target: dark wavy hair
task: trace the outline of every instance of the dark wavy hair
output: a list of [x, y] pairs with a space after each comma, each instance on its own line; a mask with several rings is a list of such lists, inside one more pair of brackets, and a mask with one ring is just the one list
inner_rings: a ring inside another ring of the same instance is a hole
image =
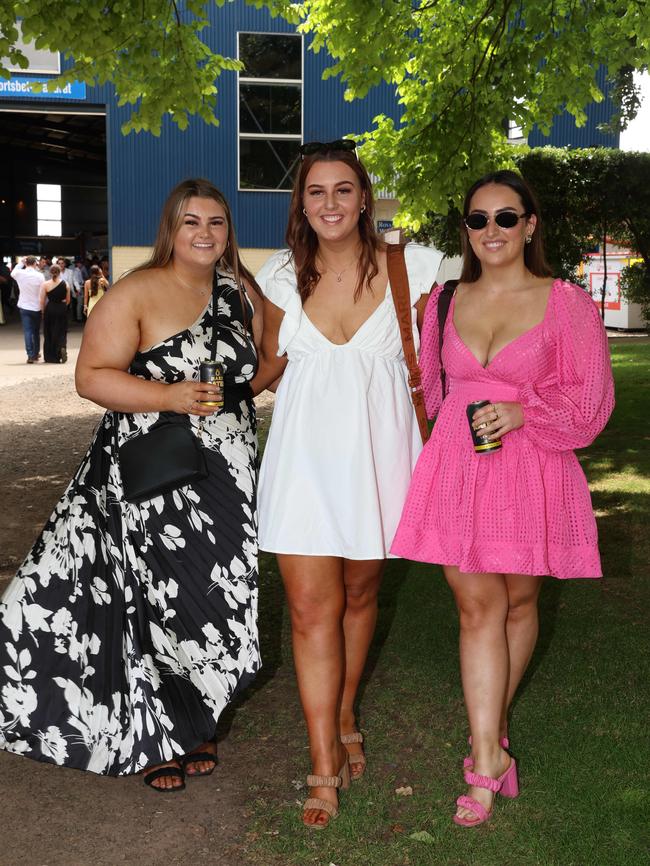
[[460, 282], [474, 282], [481, 276], [481, 264], [474, 252], [469, 241], [468, 230], [463, 221], [469, 214], [472, 199], [477, 190], [487, 185], [492, 184], [507, 186], [518, 195], [526, 216], [536, 215], [537, 223], [530, 243], [524, 245], [524, 262], [529, 271], [537, 277], [547, 277], [553, 274], [545, 256], [542, 234], [542, 220], [539, 206], [535, 193], [522, 176], [512, 170], [501, 170], [484, 175], [471, 186], [465, 197], [462, 214], [461, 233], [461, 243], [463, 263]]
[[298, 288], [303, 304], [313, 292], [322, 276], [315, 265], [319, 244], [317, 236], [303, 213], [303, 200], [306, 178], [312, 166], [317, 162], [341, 162], [350, 167], [357, 177], [364, 197], [365, 210], [360, 214], [358, 226], [362, 249], [357, 270], [357, 282], [353, 300], [358, 300], [365, 286], [370, 290], [372, 281], [379, 271], [376, 252], [384, 246], [375, 229], [374, 216], [374, 200], [371, 181], [367, 171], [352, 151], [327, 151], [303, 157], [292, 192], [286, 236], [287, 245], [291, 251], [296, 274]]

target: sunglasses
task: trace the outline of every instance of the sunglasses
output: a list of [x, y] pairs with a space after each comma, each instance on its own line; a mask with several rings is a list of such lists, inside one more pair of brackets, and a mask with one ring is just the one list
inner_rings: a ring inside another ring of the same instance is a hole
[[356, 152], [356, 142], [351, 139], [339, 139], [333, 141], [324, 143], [315, 141], [305, 143], [299, 147], [299, 151], [301, 158], [319, 153], [323, 154], [337, 151]]
[[[498, 213], [493, 217], [494, 221], [500, 228], [509, 229], [514, 228], [518, 223], [520, 219], [530, 216], [526, 213], [518, 214], [513, 211], [503, 211]], [[469, 230], [476, 231], [483, 229], [489, 224], [491, 218], [482, 213], [470, 213], [464, 220], [465, 225]]]

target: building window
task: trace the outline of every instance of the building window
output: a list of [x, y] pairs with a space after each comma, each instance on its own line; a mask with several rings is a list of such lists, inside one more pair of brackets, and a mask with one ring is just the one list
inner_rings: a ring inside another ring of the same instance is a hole
[[53, 184], [37, 184], [36, 188], [37, 196], [37, 232], [38, 236], [62, 236], [61, 207], [61, 186]]
[[239, 75], [239, 189], [244, 190], [291, 190], [302, 136], [302, 36], [286, 34], [238, 33], [238, 58], [246, 65]]
[[523, 131], [522, 127], [517, 124], [516, 121], [508, 120], [507, 132], [507, 136], [509, 141], [519, 141], [523, 140]]

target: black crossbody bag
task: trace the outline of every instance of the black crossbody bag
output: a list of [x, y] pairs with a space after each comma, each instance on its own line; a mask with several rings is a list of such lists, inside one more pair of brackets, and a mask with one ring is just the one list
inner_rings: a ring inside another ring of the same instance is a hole
[[[138, 504], [165, 493], [208, 477], [208, 467], [203, 447], [192, 431], [188, 416], [174, 413], [165, 413], [146, 433], [134, 437], [123, 444], [117, 452], [125, 500]], [[212, 329], [210, 345], [212, 362], [216, 359], [217, 337], [216, 325], [218, 278], [215, 272], [212, 295]]]
[[449, 280], [444, 283], [443, 289], [438, 296], [437, 307], [437, 313], [439, 336], [439, 342], [438, 349], [439, 355], [442, 398], [446, 397], [446, 375], [443, 364], [442, 355], [442, 351], [445, 325], [449, 310], [452, 298], [458, 284], [459, 280]]

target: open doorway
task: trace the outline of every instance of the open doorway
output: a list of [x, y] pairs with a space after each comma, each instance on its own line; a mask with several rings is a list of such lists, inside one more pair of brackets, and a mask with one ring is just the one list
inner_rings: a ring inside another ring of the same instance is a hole
[[84, 266], [107, 259], [108, 230], [106, 123], [105, 111], [100, 107], [63, 106], [59, 103], [35, 107], [3, 102], [0, 108], [0, 267], [4, 316], [11, 317], [17, 296], [16, 285], [7, 284], [7, 274], [21, 257], [31, 255], [51, 261], [62, 256], [74, 268], [74, 260], [82, 260]]

